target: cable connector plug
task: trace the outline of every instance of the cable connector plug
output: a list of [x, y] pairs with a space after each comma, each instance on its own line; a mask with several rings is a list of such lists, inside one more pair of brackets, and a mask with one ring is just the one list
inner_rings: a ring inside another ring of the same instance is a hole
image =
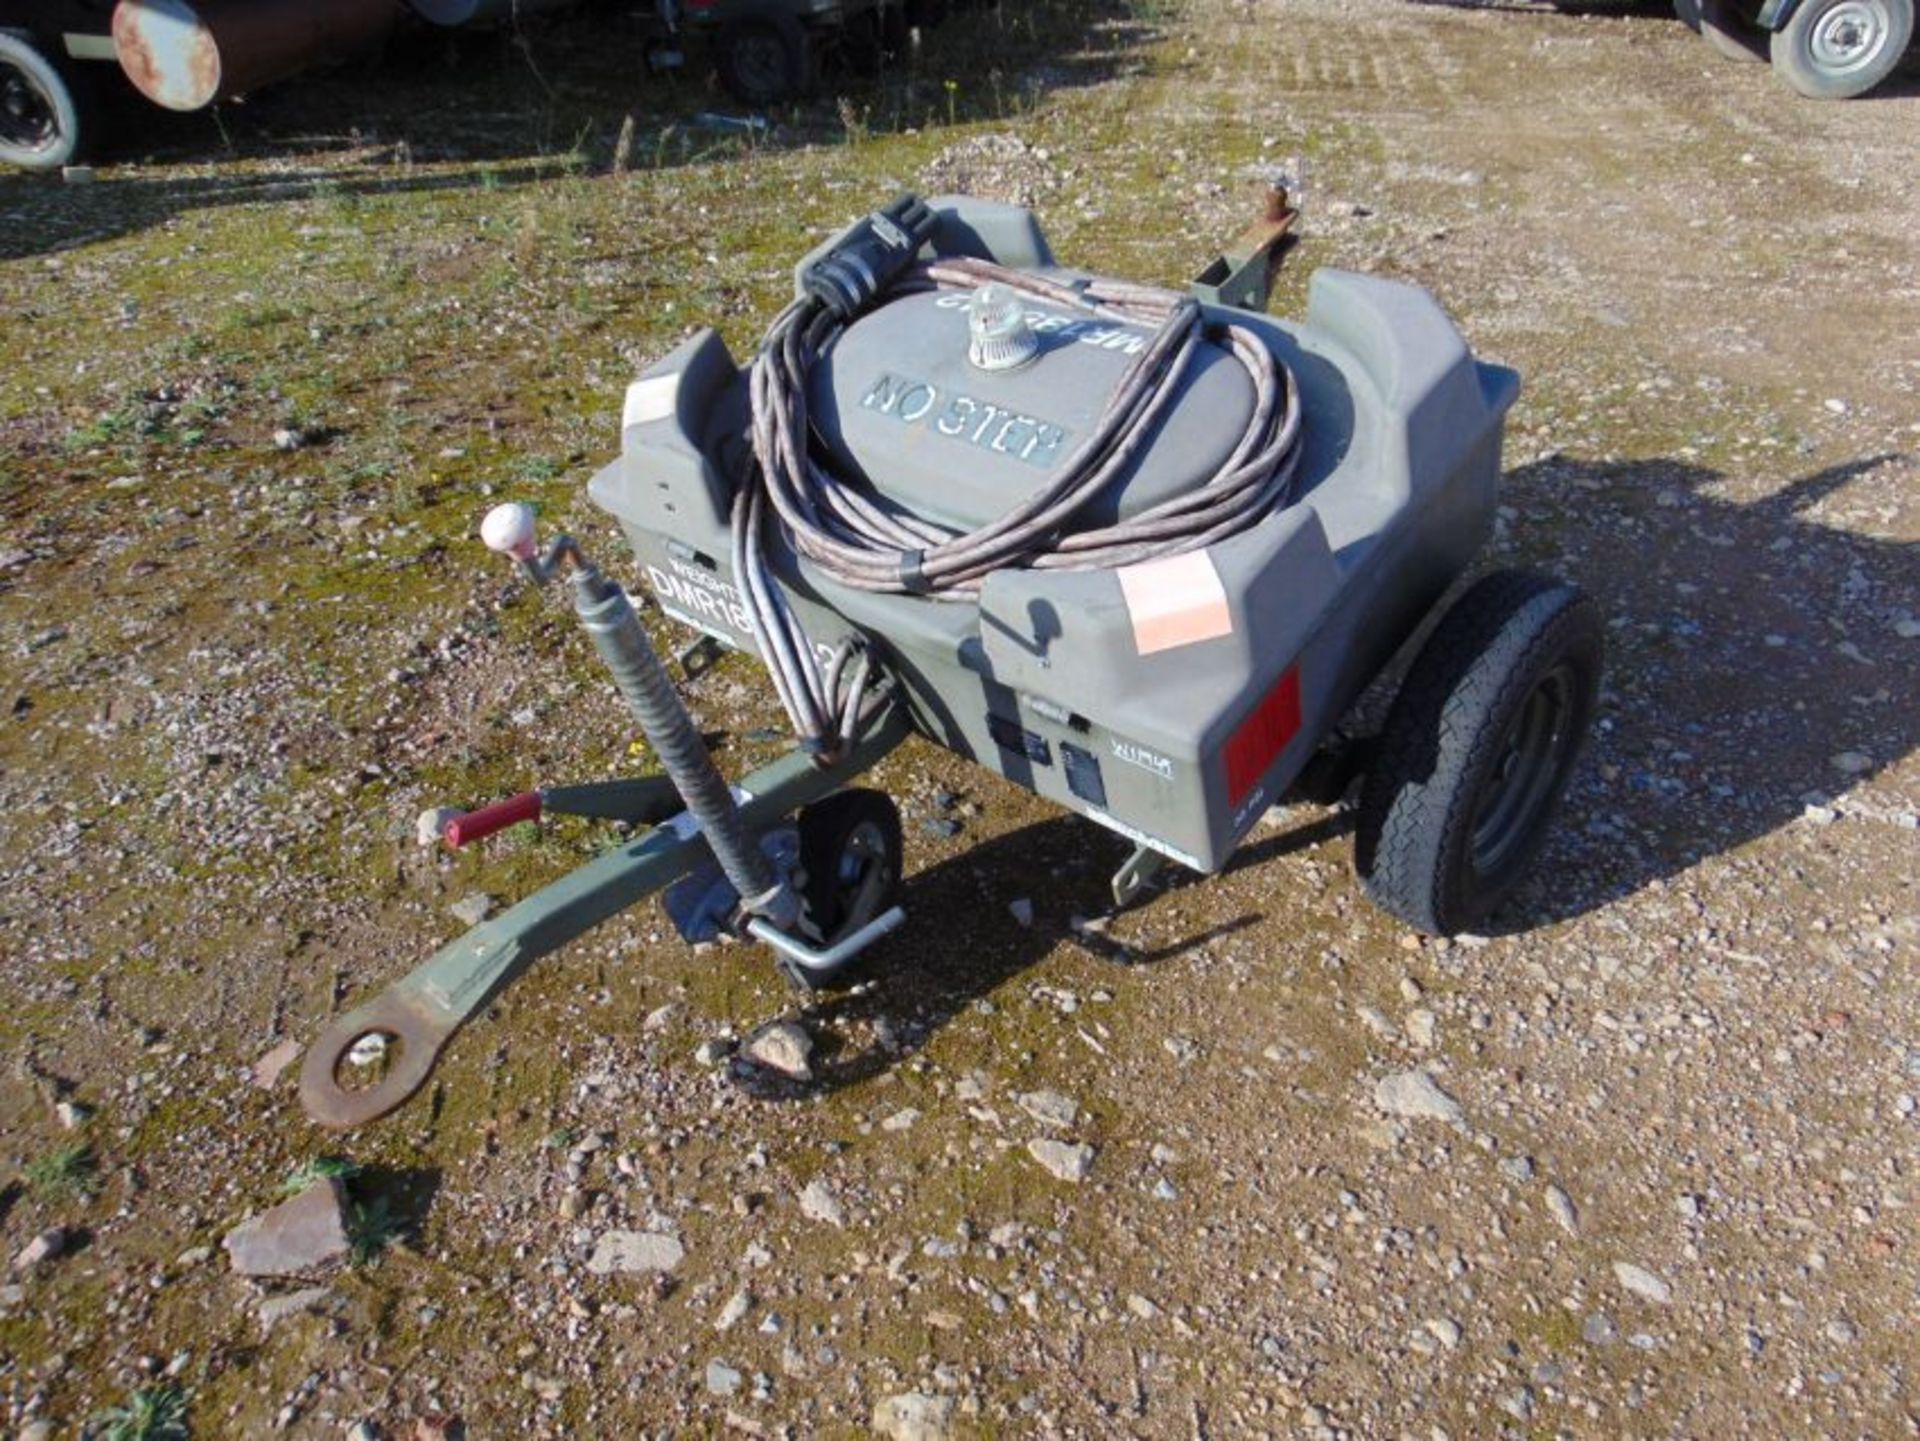
[[864, 309], [906, 271], [934, 231], [935, 217], [929, 207], [914, 194], [904, 193], [887, 206], [856, 222], [845, 231], [828, 254], [809, 268], [804, 282], [807, 293], [843, 321]]

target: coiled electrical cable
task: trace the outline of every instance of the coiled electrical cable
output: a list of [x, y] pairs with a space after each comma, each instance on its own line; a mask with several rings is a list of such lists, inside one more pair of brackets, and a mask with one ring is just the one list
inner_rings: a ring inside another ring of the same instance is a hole
[[[987, 524], [963, 533], [884, 504], [823, 466], [808, 425], [808, 373], [850, 319], [811, 294], [792, 303], [773, 321], [749, 376], [754, 462], [731, 511], [732, 561], [760, 649], [802, 745], [829, 759], [852, 741], [861, 721], [871, 666], [859, 639], [848, 640], [823, 665], [766, 560], [767, 527], [777, 520], [789, 545], [837, 583], [863, 590], [951, 600], [975, 597], [986, 575], [1005, 568], [1110, 569], [1201, 549], [1243, 531], [1290, 500], [1299, 464], [1302, 413], [1294, 377], [1253, 330], [1229, 320], [1206, 321], [1194, 299], [1161, 289], [1105, 280], [1075, 285], [973, 258], [945, 258], [908, 270], [879, 300], [929, 289], [975, 289], [991, 281], [1033, 300], [1108, 319], [1155, 326], [1148, 343], [1131, 357], [1091, 432], [1034, 492]], [[1075, 518], [1096, 496], [1127, 474], [1158, 428], [1203, 340], [1221, 342], [1247, 371], [1255, 394], [1244, 430], [1215, 473], [1183, 493], [1106, 526], [1076, 527]]]

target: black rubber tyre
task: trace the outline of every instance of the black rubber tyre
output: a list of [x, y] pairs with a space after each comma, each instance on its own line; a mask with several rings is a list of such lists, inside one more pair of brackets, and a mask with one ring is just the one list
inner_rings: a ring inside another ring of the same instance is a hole
[[1538, 851], [1596, 709], [1602, 660], [1603, 624], [1596, 606], [1575, 587], [1531, 573], [1506, 570], [1481, 579], [1454, 604], [1417, 655], [1392, 705], [1361, 795], [1355, 861], [1370, 896], [1384, 909], [1425, 934], [1450, 935], [1470, 929], [1507, 899]]
[[887, 53], [882, 11], [876, 9], [850, 18], [842, 28], [839, 50], [847, 69], [857, 76], [870, 79], [882, 70]]
[[785, 12], [770, 10], [735, 18], [720, 29], [714, 40], [714, 62], [722, 84], [736, 99], [751, 107], [764, 108], [804, 96], [812, 86], [814, 49], [810, 38], [798, 21]]
[[879, 24], [883, 47], [888, 58], [898, 58], [906, 53], [910, 45], [912, 28], [905, 5], [901, 0], [894, 0], [883, 6], [879, 12]]
[[[802, 810], [798, 818], [800, 890], [809, 921], [819, 930], [820, 944], [826, 947], [890, 909], [897, 902], [903, 867], [902, 821], [896, 805], [882, 792], [859, 788], [842, 791]], [[871, 949], [832, 971], [803, 971], [798, 978], [810, 988], [844, 987], [860, 978]]]
[[1768, 33], [1747, 17], [1735, 0], [1698, 0], [1699, 14], [1698, 31], [1710, 47], [1723, 57], [1741, 63], [1766, 61], [1768, 57]]
[[1774, 71], [1796, 92], [1815, 99], [1847, 99], [1866, 93], [1886, 78], [1901, 61], [1915, 30], [1913, 0], [1805, 0], [1782, 29], [1774, 32], [1769, 43]]
[[14, 36], [0, 33], [0, 162], [35, 171], [54, 171], [83, 159], [93, 134], [90, 88], [34, 46]]

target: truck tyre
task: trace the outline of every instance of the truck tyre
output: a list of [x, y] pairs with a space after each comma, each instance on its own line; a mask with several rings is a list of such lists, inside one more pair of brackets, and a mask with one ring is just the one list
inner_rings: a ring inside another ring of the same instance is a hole
[[910, 47], [912, 28], [904, 4], [897, 1], [884, 6], [881, 11], [880, 26], [883, 43], [889, 58], [897, 58], [905, 54]]
[[723, 86], [740, 102], [761, 109], [804, 95], [812, 83], [812, 41], [797, 20], [784, 12], [767, 11], [739, 17], [722, 27], [715, 39], [715, 63]]
[[1733, 0], [1674, 0], [1673, 8], [1679, 21], [1707, 41], [1714, 50], [1725, 58], [1737, 61], [1763, 61], [1767, 59], [1766, 34], [1758, 25], [1747, 20]]
[[0, 33], [0, 162], [36, 171], [53, 171], [81, 160], [91, 139], [92, 113], [89, 89], [30, 43], [8, 34]]
[[1768, 58], [1768, 35], [1740, 9], [1734, 0], [1698, 0], [1699, 18], [1698, 30], [1709, 46], [1724, 58], [1740, 62], [1765, 62]]
[[899, 53], [900, 49], [889, 23], [889, 14], [902, 14], [898, 6], [879, 6], [862, 14], [850, 16], [842, 28], [840, 51], [846, 65], [855, 75], [869, 78], [880, 73], [889, 58]]
[[1423, 933], [1447, 936], [1469, 929], [1506, 901], [1537, 853], [1590, 725], [1598, 697], [1604, 630], [1599, 611], [1578, 588], [1532, 573], [1504, 570], [1482, 579], [1453, 605], [1416, 657], [1394, 701], [1363, 787], [1357, 826], [1356, 867], [1376, 904]]
[[1804, 0], [1784, 27], [1772, 33], [1770, 50], [1773, 68], [1789, 86], [1804, 96], [1819, 99], [1844, 99], [1861, 95], [1878, 85], [1898, 65], [1912, 38], [1914, 25], [1913, 0]]

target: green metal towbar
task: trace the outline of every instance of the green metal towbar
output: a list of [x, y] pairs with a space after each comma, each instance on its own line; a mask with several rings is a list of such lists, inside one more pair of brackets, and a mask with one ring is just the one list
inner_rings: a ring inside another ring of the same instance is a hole
[[[326, 1127], [351, 1128], [388, 1114], [420, 1090], [452, 1036], [536, 960], [647, 897], [699, 873], [703, 879], [673, 915], [684, 934], [700, 928], [744, 931], [772, 946], [787, 974], [807, 985], [834, 973], [905, 918], [900, 909], [885, 902], [898, 871], [898, 856], [851, 858], [856, 866], [881, 867], [883, 876], [848, 877], [866, 903], [852, 909], [817, 904], [838, 877], [805, 877], [780, 833], [788, 817], [829, 796], [894, 750], [911, 731], [902, 702], [884, 682], [872, 689], [862, 723], [833, 755], [795, 749], [728, 788], [673, 690], [623, 590], [591, 564], [568, 537], [559, 537], [542, 556], [533, 542], [531, 514], [521, 507], [503, 507], [489, 518], [488, 544], [514, 557], [536, 583], [545, 584], [570, 564], [576, 611], [687, 807], [468, 931], [374, 999], [336, 1019], [306, 1052], [298, 1092], [308, 1115]], [[659, 815], [663, 785], [656, 782], [617, 781], [529, 795], [447, 822], [443, 836], [456, 845], [540, 813], [543, 800], [570, 812], [640, 820]], [[349, 1054], [373, 1037], [385, 1042], [385, 1070], [364, 1088], [342, 1083]]]

